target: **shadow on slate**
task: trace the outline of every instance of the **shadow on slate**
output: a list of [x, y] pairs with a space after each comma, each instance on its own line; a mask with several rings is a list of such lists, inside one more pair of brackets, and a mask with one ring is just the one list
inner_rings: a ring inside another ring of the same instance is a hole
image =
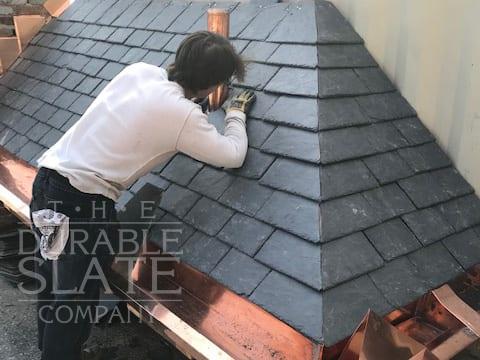
[[[215, 6], [231, 11], [231, 41], [250, 63], [246, 83], [234, 83], [235, 92], [247, 87], [255, 90], [257, 101], [248, 120], [249, 149], [243, 168], [236, 170], [219, 169], [179, 154], [158, 167], [121, 197], [131, 201], [132, 207], [121, 219], [138, 218], [138, 198], [156, 199], [157, 191], [147, 184], [154, 184], [165, 190], [156, 217], [175, 223], [184, 231], [175, 251], [184, 251], [181, 260], [208, 274], [232, 290], [245, 297], [315, 341], [331, 345], [351, 334], [369, 308], [381, 315], [435, 287], [480, 260], [478, 249], [466, 250], [479, 241], [480, 201], [412, 109], [378, 66], [353, 28], [330, 2], [309, 0], [281, 4], [276, 1], [197, 3], [153, 1], [93, 0], [75, 2], [65, 13], [44, 27], [0, 81], [0, 145], [33, 164], [40, 154], [74, 124], [112, 78], [131, 63], [141, 61], [164, 67], [172, 63], [177, 45], [189, 33], [206, 28], [206, 10]], [[219, 132], [224, 132], [223, 110], [210, 114], [209, 119]], [[152, 229], [152, 241], [159, 242], [160, 229]]]

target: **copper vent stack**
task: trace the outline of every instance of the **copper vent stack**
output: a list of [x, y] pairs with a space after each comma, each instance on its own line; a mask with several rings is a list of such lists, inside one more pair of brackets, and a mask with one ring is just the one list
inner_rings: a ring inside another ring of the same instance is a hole
[[[219, 34], [227, 38], [229, 37], [229, 14], [227, 10], [221, 9], [208, 9], [208, 31], [214, 32]], [[213, 93], [209, 95], [209, 106], [211, 111], [215, 111], [221, 106], [228, 96], [228, 85], [220, 85]]]

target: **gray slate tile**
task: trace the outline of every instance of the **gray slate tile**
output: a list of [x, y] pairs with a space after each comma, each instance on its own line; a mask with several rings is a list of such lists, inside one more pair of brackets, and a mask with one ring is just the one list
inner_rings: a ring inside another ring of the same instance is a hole
[[47, 124], [59, 129], [71, 118], [73, 114], [71, 112], [63, 110], [64, 109], [59, 109], [52, 115], [54, 116], [49, 117], [46, 121]]
[[366, 49], [364, 45], [318, 45], [318, 66], [321, 68], [344, 68], [363, 67], [376, 66], [376, 62]]
[[57, 97], [53, 104], [61, 108], [66, 109], [68, 110], [71, 105], [75, 102], [80, 95], [80, 94], [67, 90], [65, 90], [61, 95]]
[[246, 48], [242, 52], [241, 54], [245, 61], [267, 62], [267, 60], [272, 54], [279, 45], [275, 43], [272, 43], [260, 41], [251, 41]]
[[74, 90], [85, 78], [85, 75], [82, 74], [77, 72], [71, 72], [64, 80], [61, 85], [61, 86], [70, 90]]
[[36, 157], [39, 153], [43, 151], [44, 148], [40, 145], [32, 141], [29, 141], [24, 145], [19, 150], [16, 155], [26, 161], [29, 162]]
[[106, 80], [111, 80], [123, 70], [125, 66], [117, 63], [109, 62], [106, 66], [102, 68], [102, 70], [98, 73], [98, 77], [103, 79]]
[[282, 65], [287, 65], [297, 67], [315, 68], [318, 64], [317, 55], [317, 51], [316, 46], [308, 45], [281, 44], [271, 55], [267, 60], [268, 63]]
[[324, 331], [324, 342], [330, 346], [351, 335], [363, 318], [369, 309], [380, 315], [384, 315], [393, 309], [368, 276], [363, 276], [338, 286], [329, 290], [324, 293], [324, 321], [323, 325]]
[[231, 217], [235, 213], [231, 210], [216, 202], [205, 197], [201, 198], [187, 214], [184, 219], [188, 223], [201, 230], [209, 235], [213, 236], [217, 234]]
[[162, 50], [166, 52], [172, 53], [176, 53], [176, 51], [180, 45], [182, 41], [186, 38], [186, 35], [180, 34], [175, 34], [177, 35], [173, 36], [163, 48]]
[[411, 252], [421, 247], [421, 245], [411, 231], [401, 219], [394, 219], [381, 224], [366, 230], [365, 234], [376, 249], [380, 253], [384, 260], [388, 261]]
[[134, 28], [143, 29], [156, 18], [161, 11], [169, 4], [169, 2], [165, 2], [153, 1], [134, 19], [132, 21], [129, 25]]
[[118, 62], [119, 61], [120, 61], [127, 52], [129, 49], [129, 47], [123, 45], [115, 44], [110, 46], [106, 52], [102, 55], [102, 58], [109, 60]]
[[159, 66], [166, 62], [168, 56], [167, 53], [154, 51], [149, 51], [147, 55], [141, 60], [144, 62], [153, 65]]
[[[278, 67], [274, 66], [257, 63], [247, 63], [246, 75], [244, 80], [241, 85], [256, 89], [263, 89], [270, 80], [278, 70]], [[234, 84], [240, 84], [236, 79]]]
[[383, 184], [399, 180], [400, 179], [408, 177], [414, 174], [413, 170], [409, 166], [402, 157], [399, 156], [397, 152], [389, 152], [381, 154], [375, 155], [364, 159], [364, 161], [367, 166], [381, 184]]
[[104, 15], [97, 20], [97, 23], [103, 25], [110, 25], [121, 15], [122, 15], [131, 4], [131, 0], [118, 0], [118, 1], [114, 3]]
[[149, 184], [154, 186], [159, 189], [164, 190], [165, 190], [169, 187], [170, 183], [164, 179], [157, 175], [150, 173], [148, 173], [140, 178], [130, 187], [130, 191], [134, 193], [136, 193], [142, 189], [146, 184]]
[[321, 253], [320, 246], [308, 242], [302, 239], [277, 229], [264, 244], [255, 257], [255, 259], [284, 274], [291, 276], [299, 281], [320, 291], [322, 287], [321, 271]]
[[138, 48], [131, 48], [124, 56], [121, 60], [122, 63], [131, 64], [138, 62], [139, 62], [145, 57], [148, 52], [149, 51], [144, 49]]
[[209, 275], [214, 278], [234, 291], [238, 294], [248, 296], [258, 285], [265, 277], [269, 273], [270, 269], [244, 254], [235, 249], [232, 248], [217, 265]]
[[418, 146], [406, 148], [398, 150], [398, 154], [406, 161], [415, 172], [420, 172], [437, 169], [451, 165], [451, 161], [444, 151], [434, 142]]
[[410, 144], [415, 145], [422, 144], [428, 142], [434, 141], [435, 138], [421, 122], [419, 119], [414, 117], [415, 118], [410, 118], [398, 120], [394, 121], [394, 124], [397, 128], [409, 142]]
[[440, 205], [438, 208], [448, 222], [450, 224], [458, 231], [459, 231], [480, 223], [480, 199], [474, 194], [456, 199]]
[[92, 59], [83, 67], [82, 72], [87, 74], [88, 75], [92, 76], [96, 76], [102, 69], [107, 63], [107, 61], [102, 59]]
[[63, 135], [64, 134], [60, 131], [56, 129], [52, 128], [49, 132], [42, 137], [39, 141], [40, 144], [46, 147], [50, 147], [56, 143]]
[[152, 36], [150, 36], [143, 46], [145, 49], [154, 50], [162, 50], [164, 46], [168, 43], [173, 36], [173, 35], [166, 33], [158, 32], [154, 32]]
[[456, 169], [452, 168], [448, 168], [425, 173], [419, 174], [409, 178], [399, 181], [399, 184], [412, 200], [418, 208], [423, 208], [452, 199], [452, 198], [467, 194], [473, 191], [472, 187], [466, 182]]
[[288, 4], [282, 3], [278, 3], [263, 8], [251, 21], [245, 29], [241, 33], [238, 37], [243, 39], [258, 40], [265, 40], [269, 36], [272, 31], [277, 25], [287, 14]]
[[292, 4], [289, 8], [288, 13], [271, 34], [268, 39], [269, 41], [286, 42], [290, 43], [315, 44], [317, 39], [317, 31], [315, 11], [315, 2], [311, 1], [306, 1], [296, 4]]
[[125, 27], [131, 23], [149, 4], [152, 1], [148, 0], [134, 0], [128, 8], [124, 11], [121, 14], [112, 24], [112, 25], [121, 27]]
[[322, 200], [325, 200], [341, 196], [355, 193], [375, 187], [379, 184], [378, 183], [364, 164], [360, 161], [347, 161], [336, 164], [328, 165], [321, 168], [321, 192]]
[[310, 130], [318, 130], [319, 109], [317, 99], [300, 98], [285, 96], [281, 96], [269, 109], [264, 116], [264, 119], [277, 123], [289, 125]]
[[377, 67], [372, 68], [368, 68], [354, 69], [355, 72], [364, 84], [372, 93], [376, 93], [387, 92], [396, 90], [395, 87], [382, 70]]
[[443, 243], [449, 251], [462, 266], [465, 269], [467, 269], [474, 265], [479, 264], [480, 254], [480, 238], [478, 234], [472, 229], [465, 230], [466, 231], [452, 235], [443, 240]]
[[29, 139], [25, 136], [17, 133], [4, 145], [5, 149], [11, 153], [16, 154], [28, 143]]
[[124, 43], [127, 38], [134, 32], [134, 29], [124, 28], [118, 28], [109, 36], [108, 41], [116, 43]]
[[91, 77], [87, 77], [76, 87], [76, 91], [78, 91], [82, 93], [87, 95], [92, 94], [95, 89], [102, 81], [101, 79]]
[[348, 22], [335, 7], [335, 6], [328, 2], [320, 2], [316, 4], [317, 6], [317, 22], [318, 36], [317, 41], [322, 44], [329, 44], [333, 43], [337, 44], [341, 43], [345, 43], [349, 44], [354, 43], [361, 43], [363, 42], [361, 38], [354, 30]]
[[256, 214], [257, 218], [313, 242], [318, 242], [320, 239], [320, 213], [318, 204], [310, 200], [285, 193], [276, 190]]
[[189, 184], [189, 188], [202, 194], [206, 196], [214, 199], [218, 199], [232, 183], [234, 181], [234, 177], [224, 171], [218, 170], [209, 166], [204, 166], [197, 174]]
[[269, 153], [281, 155], [287, 157], [316, 163], [320, 163], [320, 153], [319, 142], [317, 134], [307, 131], [280, 126], [272, 132], [272, 133], [262, 146], [261, 150]]
[[178, 3], [172, 2], [164, 8], [152, 22], [150, 22], [146, 28], [150, 30], [165, 31], [177, 18], [183, 11], [185, 11], [188, 6], [188, 3]]
[[322, 130], [332, 129], [367, 124], [371, 123], [370, 119], [366, 117], [355, 100], [350, 98], [341, 98], [339, 99], [323, 99], [318, 101], [319, 108], [318, 127]]
[[255, 3], [240, 3], [232, 12], [230, 15], [230, 37], [237, 38], [239, 34], [243, 31], [252, 20], [261, 10], [261, 6]]
[[368, 126], [325, 131], [320, 133], [320, 140], [321, 162], [325, 164], [350, 159], [371, 155], [381, 152], [385, 152], [406, 146], [407, 141], [396, 129], [390, 122], [383, 124], [373, 124]]
[[272, 194], [273, 190], [261, 185], [256, 181], [237, 177], [231, 185], [223, 194], [219, 199], [220, 202], [239, 211], [251, 216], [254, 216], [255, 214]]
[[420, 241], [425, 245], [433, 243], [453, 233], [454, 231], [452, 227], [447, 223], [445, 219], [437, 209], [433, 208], [427, 208], [429, 209], [420, 210], [403, 216], [403, 219]]
[[321, 241], [324, 242], [379, 224], [380, 220], [374, 207], [360, 194], [352, 195], [332, 200], [325, 202], [320, 205], [321, 218], [322, 226], [321, 225], [322, 232]]
[[90, 105], [95, 99], [92, 97], [83, 94], [79, 96], [69, 108], [71, 111], [80, 115], [83, 115]]
[[290, 95], [302, 95], [310, 97], [315, 97], [319, 94], [318, 71], [313, 69], [290, 68], [282, 67], [275, 75], [265, 87], [265, 91]]
[[370, 118], [382, 121], [416, 116], [416, 112], [404, 98], [397, 92], [392, 93], [378, 94], [359, 97], [357, 99], [360, 105]]
[[199, 199], [201, 195], [199, 195], [194, 192], [179, 186], [175, 184], [171, 184], [166, 191], [162, 194], [162, 198], [160, 203], [160, 207], [165, 210], [175, 215], [180, 218], [183, 218], [187, 213]]
[[47, 125], [40, 122], [37, 122], [28, 132], [26, 136], [35, 142], [38, 142], [51, 128], [51, 127]]
[[355, 73], [352, 69], [333, 69], [331, 70], [318, 70], [319, 77], [318, 82], [319, 85], [318, 94], [320, 98], [325, 98], [341, 96], [346, 96], [366, 94], [370, 92]]
[[294, 160], [278, 158], [272, 165], [260, 180], [260, 183], [274, 188], [280, 190], [307, 197], [313, 200], [320, 200], [320, 172], [318, 166], [308, 164]]
[[181, 185], [186, 186], [193, 178], [203, 166], [203, 164], [185, 155], [181, 154], [177, 154], [162, 171], [161, 174], [164, 177]]
[[191, 5], [171, 24], [167, 30], [174, 33], [186, 33], [191, 26], [200, 18], [209, 6], [209, 3], [194, 3], [189, 4]]
[[322, 280], [324, 288], [330, 288], [351, 279], [374, 270], [382, 266], [385, 263], [378, 253], [363, 234], [359, 232], [325, 244], [321, 246], [322, 260]]
[[233, 214], [233, 216], [222, 229], [217, 236], [221, 240], [251, 256], [255, 255], [267, 238], [271, 235], [274, 230], [274, 228], [253, 218], [246, 216], [240, 213]]
[[199, 270], [207, 274], [211, 272], [218, 263], [230, 249], [227, 245], [212, 237], [210, 237], [197, 231], [190, 237], [180, 249], [181, 255], [179, 255], [180, 259]]
[[241, 168], [233, 169], [229, 170], [233, 174], [238, 175], [253, 179], [260, 179], [267, 170], [275, 159], [275, 157], [271, 155], [263, 153], [258, 150], [254, 148], [249, 148], [247, 152], [245, 160]]
[[[263, 92], [256, 91], [255, 93], [256, 97], [256, 101], [251, 110], [249, 116], [255, 118], [259, 119], [263, 119], [265, 114], [278, 98], [278, 96], [270, 94], [267, 94]], [[248, 125], [247, 128], [248, 131]]]
[[149, 235], [149, 240], [160, 246], [164, 253], [168, 253], [174, 256], [177, 256], [179, 251], [182, 246], [195, 231], [194, 228], [175, 217], [170, 214], [166, 214], [161, 220], [152, 225]]
[[125, 42], [125, 45], [138, 47], [142, 47], [142, 46], [153, 33], [154, 32], [143, 30], [135, 30], [128, 38]]
[[378, 215], [382, 221], [399, 216], [403, 214], [411, 212], [415, 210], [415, 207], [406, 195], [397, 184], [389, 184], [363, 193], [363, 195], [376, 210]]
[[[250, 296], [249, 299], [308, 336], [318, 341], [323, 340], [322, 327], [323, 318], [321, 309], [323, 304], [322, 299], [322, 295], [314, 290], [292, 279], [277, 272], [271, 271]], [[318, 309], [318, 311], [308, 312], [304, 309]], [[301, 306], [292, 306], [292, 304], [298, 304], [301, 298]]]
[[377, 287], [389, 302], [396, 307], [402, 307], [425, 294], [430, 289], [427, 283], [422, 277], [422, 276], [413, 265], [406, 256], [387, 263], [384, 267], [383, 267], [373, 272], [369, 275]]
[[452, 279], [461, 273], [463, 270], [460, 265], [448, 251], [443, 244], [440, 242], [418, 250], [408, 256], [409, 259], [417, 269], [417, 270], [428, 283], [429, 288], [435, 288]]

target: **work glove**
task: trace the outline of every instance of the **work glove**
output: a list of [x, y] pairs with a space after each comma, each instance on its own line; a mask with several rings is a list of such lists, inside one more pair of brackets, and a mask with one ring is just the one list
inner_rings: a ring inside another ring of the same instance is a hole
[[227, 112], [233, 110], [238, 110], [243, 112], [246, 114], [248, 114], [256, 100], [256, 96], [253, 91], [249, 90], [245, 90], [234, 96], [231, 100], [226, 110]]

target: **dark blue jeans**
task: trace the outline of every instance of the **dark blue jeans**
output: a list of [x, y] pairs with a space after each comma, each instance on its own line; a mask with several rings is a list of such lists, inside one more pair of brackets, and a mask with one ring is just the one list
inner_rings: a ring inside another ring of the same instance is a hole
[[[67, 179], [51, 169], [40, 168], [33, 184], [30, 212], [47, 208], [69, 216], [69, 238], [63, 251], [57, 260], [44, 260], [37, 249], [35, 256], [35, 269], [38, 288], [37, 316], [38, 324], [38, 345], [42, 353], [42, 360], [80, 360], [82, 345], [89, 337], [101, 288], [106, 282], [103, 275], [107, 275], [117, 250], [118, 228], [114, 201], [101, 195], [84, 193], [71, 186]], [[41, 235], [39, 229], [32, 225], [33, 230], [38, 240]]]

